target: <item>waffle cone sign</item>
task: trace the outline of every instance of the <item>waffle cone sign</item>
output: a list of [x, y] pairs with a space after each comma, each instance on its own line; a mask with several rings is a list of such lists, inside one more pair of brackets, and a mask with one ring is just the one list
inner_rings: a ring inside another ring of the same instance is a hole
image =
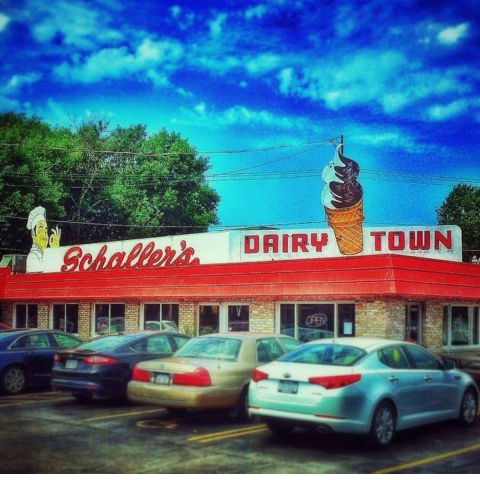
[[363, 211], [363, 198], [359, 202], [351, 207], [332, 209], [325, 207], [328, 225], [333, 229], [338, 247], [340, 251], [343, 255], [354, 255], [363, 251], [363, 222], [364, 218]]

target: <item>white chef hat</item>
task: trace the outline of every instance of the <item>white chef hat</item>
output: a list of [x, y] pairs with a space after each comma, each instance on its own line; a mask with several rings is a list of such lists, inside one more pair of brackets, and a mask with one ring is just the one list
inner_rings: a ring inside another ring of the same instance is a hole
[[46, 211], [44, 207], [38, 206], [31, 211], [28, 218], [27, 224], [27, 228], [28, 230], [32, 230], [41, 220], [46, 221], [46, 216], [45, 218]]

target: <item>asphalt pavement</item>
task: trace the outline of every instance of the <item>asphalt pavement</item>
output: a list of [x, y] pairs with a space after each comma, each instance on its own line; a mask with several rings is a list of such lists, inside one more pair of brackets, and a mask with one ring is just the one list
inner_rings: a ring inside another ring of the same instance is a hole
[[124, 401], [98, 400], [83, 404], [66, 394], [49, 391], [35, 391], [23, 396], [0, 396], [0, 473], [397, 473], [480, 473], [480, 419], [473, 428], [463, 428], [450, 422], [399, 433], [395, 444], [386, 451], [372, 451], [361, 437], [339, 436], [321, 436], [311, 431], [297, 429], [291, 435], [280, 438], [272, 435], [263, 424], [243, 423], [234, 420], [226, 412], [214, 411], [173, 415], [159, 407], [131, 405]]

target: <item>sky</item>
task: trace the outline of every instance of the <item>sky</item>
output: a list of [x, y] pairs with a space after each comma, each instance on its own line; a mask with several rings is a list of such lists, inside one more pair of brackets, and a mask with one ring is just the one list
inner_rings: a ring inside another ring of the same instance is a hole
[[0, 111], [15, 111], [38, 115], [53, 125], [64, 125], [98, 115], [110, 121], [111, 126], [143, 123], [151, 134], [163, 127], [182, 133], [199, 151], [254, 150], [236, 154], [210, 153], [211, 174], [243, 169], [243, 173], [278, 172], [274, 177], [237, 176], [230, 180], [210, 182], [222, 197], [218, 212], [222, 226], [255, 225], [317, 226], [309, 223], [326, 220], [319, 197], [323, 186], [321, 170], [334, 156], [333, 144], [311, 143], [344, 135], [344, 153], [359, 163], [366, 224], [428, 225], [437, 223], [435, 210], [460, 180], [480, 185], [479, 136], [480, 109], [479, 78], [479, 7], [474, 0], [360, 1], [356, 0], [165, 1], [0, 0]]

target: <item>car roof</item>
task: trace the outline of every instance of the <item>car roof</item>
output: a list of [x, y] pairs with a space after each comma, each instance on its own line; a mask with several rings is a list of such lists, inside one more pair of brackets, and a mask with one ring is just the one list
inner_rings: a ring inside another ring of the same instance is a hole
[[341, 338], [336, 338], [315, 340], [307, 343], [306, 345], [315, 344], [330, 343], [355, 347], [360, 348], [367, 351], [371, 351], [383, 347], [393, 345], [412, 345], [412, 343], [399, 340], [386, 339], [382, 338], [372, 337], [343, 337]]
[[231, 338], [238, 339], [242, 340], [246, 338], [273, 338], [271, 337], [280, 338], [293, 338], [286, 335], [275, 333], [253, 332], [228, 332], [226, 333], [218, 333], [203, 335], [199, 338], [209, 337], [226, 338]]

